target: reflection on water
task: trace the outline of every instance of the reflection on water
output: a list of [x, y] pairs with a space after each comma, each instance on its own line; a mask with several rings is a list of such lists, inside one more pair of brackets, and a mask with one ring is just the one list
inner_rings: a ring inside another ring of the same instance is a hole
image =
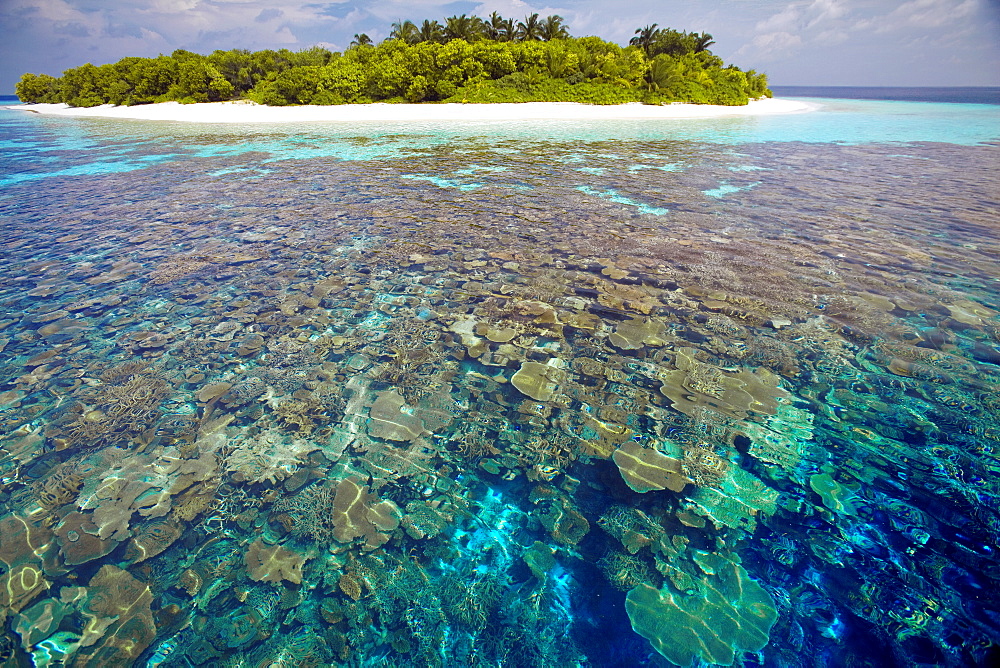
[[769, 665], [918, 663], [964, 665], [985, 661], [1000, 632], [997, 587], [1000, 328], [997, 146], [912, 145], [906, 147], [758, 144], [732, 151], [684, 141], [536, 142], [466, 139], [393, 151], [391, 143], [368, 142], [375, 160], [345, 163], [323, 153], [251, 167], [249, 154], [197, 157], [84, 180], [56, 177], [3, 190], [0, 424], [0, 594], [7, 616], [2, 652], [44, 665], [645, 665], [749, 662]]

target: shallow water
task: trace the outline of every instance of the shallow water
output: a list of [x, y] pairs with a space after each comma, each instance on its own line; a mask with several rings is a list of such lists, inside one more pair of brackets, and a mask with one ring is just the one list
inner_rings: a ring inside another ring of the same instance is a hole
[[86, 176], [143, 169], [152, 164], [175, 162], [198, 157], [241, 157], [240, 168], [255, 169], [262, 163], [285, 159], [332, 158], [343, 160], [368, 160], [397, 157], [466, 140], [480, 139], [497, 144], [491, 151], [502, 154], [518, 150], [509, 141], [599, 142], [612, 141], [687, 141], [739, 146], [746, 143], [773, 142], [841, 143], [940, 142], [971, 146], [1000, 139], [1000, 105], [800, 98], [819, 109], [813, 112], [766, 116], [693, 119], [598, 121], [541, 121], [440, 123], [282, 124], [227, 125], [109, 119], [45, 117], [25, 112], [0, 110], [0, 146], [6, 162], [0, 173], [0, 186], [55, 176]]
[[605, 666], [740, 662], [744, 665], [970, 665], [995, 659], [1000, 626], [997, 586], [1000, 335], [1000, 151], [996, 107], [951, 105], [952, 123], [937, 105], [826, 100], [822, 112], [787, 117], [585, 127], [562, 124], [399, 128], [237, 128], [2, 116], [5, 187], [1, 190], [0, 471], [0, 598], [8, 613], [2, 651], [30, 664], [119, 665], [405, 665]]

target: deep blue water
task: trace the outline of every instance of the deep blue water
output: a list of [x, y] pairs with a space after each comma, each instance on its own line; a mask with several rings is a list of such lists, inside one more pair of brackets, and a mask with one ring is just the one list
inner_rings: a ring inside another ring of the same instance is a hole
[[786, 116], [664, 122], [231, 126], [56, 118], [0, 109], [0, 604], [6, 609], [0, 652], [13, 665], [665, 666], [670, 665], [863, 666], [994, 665], [1000, 657], [1000, 484], [1000, 107], [965, 100], [910, 101], [804, 97], [818, 108]]
[[1000, 87], [872, 87], [824, 86], [771, 86], [772, 91], [776, 97], [799, 97], [920, 102], [1000, 105]]

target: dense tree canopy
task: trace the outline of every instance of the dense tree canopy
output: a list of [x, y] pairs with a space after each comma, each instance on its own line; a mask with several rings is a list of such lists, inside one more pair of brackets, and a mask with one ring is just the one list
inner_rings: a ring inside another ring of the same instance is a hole
[[605, 104], [640, 102], [655, 104], [678, 102], [742, 105], [750, 99], [770, 95], [765, 75], [728, 66], [708, 49], [714, 42], [711, 35], [657, 28], [657, 23], [638, 29], [627, 47], [592, 37], [572, 38], [561, 16], [528, 15], [521, 21], [504, 18], [495, 12], [485, 19], [464, 14], [443, 20], [403, 21], [392, 24], [390, 38], [376, 45], [366, 34], [358, 34], [346, 52], [336, 53], [317, 47], [301, 51], [216, 51], [206, 56], [183, 50], [155, 58], [125, 58], [116, 63], [98, 66], [87, 64], [65, 71], [62, 77], [24, 73], [15, 90], [23, 102], [62, 102], [83, 108], [102, 104], [131, 105], [165, 101], [202, 102], [247, 99], [270, 105], [445, 101], [475, 102], [572, 101]]

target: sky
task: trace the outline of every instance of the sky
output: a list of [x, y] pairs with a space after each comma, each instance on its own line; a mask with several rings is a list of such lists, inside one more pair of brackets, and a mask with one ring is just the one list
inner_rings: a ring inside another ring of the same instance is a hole
[[11, 94], [21, 73], [28, 72], [60, 75], [63, 70], [89, 62], [98, 65], [129, 56], [153, 57], [181, 48], [201, 53], [230, 48], [298, 50], [320, 44], [335, 51], [347, 48], [356, 33], [366, 33], [376, 42], [387, 37], [392, 22], [409, 19], [415, 22], [462, 14], [487, 16], [493, 11], [518, 20], [532, 13], [563, 16], [573, 36], [595, 35], [625, 45], [636, 29], [652, 23], [681, 30], [711, 33], [716, 40], [713, 53], [742, 68], [766, 72], [772, 85], [869, 86], [1000, 86], [1000, 0], [554, 0], [552, 4], [521, 0], [474, 1], [404, 0], [0, 0], [0, 94]]

